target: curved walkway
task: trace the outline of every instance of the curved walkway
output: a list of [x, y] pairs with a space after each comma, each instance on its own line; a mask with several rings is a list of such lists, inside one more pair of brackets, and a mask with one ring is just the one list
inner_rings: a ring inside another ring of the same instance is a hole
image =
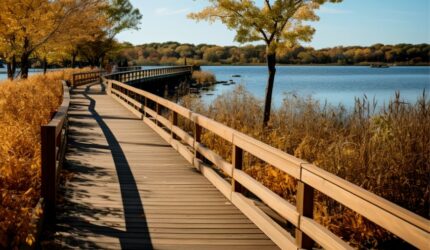
[[252, 223], [183, 158], [160, 137], [139, 119], [105, 93], [100, 84], [78, 87], [71, 93], [72, 103], [69, 113], [70, 129], [68, 149], [65, 167], [68, 173], [68, 179], [63, 188], [64, 197], [58, 210], [55, 242], [65, 249], [71, 248], [130, 249], [277, 249], [273, 242]]

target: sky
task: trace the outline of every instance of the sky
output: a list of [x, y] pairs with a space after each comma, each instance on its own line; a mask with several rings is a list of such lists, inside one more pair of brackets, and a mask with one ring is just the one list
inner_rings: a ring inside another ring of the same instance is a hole
[[[343, 0], [343, 2], [336, 4], [329, 3], [322, 6], [317, 13], [320, 17], [320, 21], [310, 23], [316, 30], [312, 42], [302, 45], [318, 48], [357, 45], [366, 46], [378, 43], [390, 44], [405, 43], [430, 43], [430, 0]], [[201, 43], [221, 45], [241, 45], [234, 41], [235, 32], [226, 28], [223, 24], [219, 22], [212, 24], [205, 22], [197, 22], [186, 17], [189, 12], [196, 12], [208, 5], [208, 0], [130, 0], [133, 5], [141, 11], [143, 17], [138, 31], [126, 31], [118, 35], [118, 40], [130, 42], [135, 45], [154, 42], [176, 41], [182, 43], [200, 44]], [[257, 4], [263, 0], [256, 0]]]

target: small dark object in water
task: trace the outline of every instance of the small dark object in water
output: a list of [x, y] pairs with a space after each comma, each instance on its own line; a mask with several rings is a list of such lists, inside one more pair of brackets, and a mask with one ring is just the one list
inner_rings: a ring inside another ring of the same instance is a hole
[[229, 81], [217, 81], [216, 84], [228, 83], [227, 82]]
[[235, 84], [237, 83], [233, 81], [231, 82], [229, 83], [231, 84]]
[[227, 86], [231, 84], [229, 83], [223, 83], [222, 85], [223, 85]]
[[213, 96], [215, 94], [211, 93], [206, 93], [207, 96]]
[[241, 77], [241, 75], [237, 75], [239, 74], [235, 75], [232, 75], [232, 77]]
[[197, 93], [198, 95], [199, 91], [197, 88], [189, 88], [189, 92], [192, 93]]

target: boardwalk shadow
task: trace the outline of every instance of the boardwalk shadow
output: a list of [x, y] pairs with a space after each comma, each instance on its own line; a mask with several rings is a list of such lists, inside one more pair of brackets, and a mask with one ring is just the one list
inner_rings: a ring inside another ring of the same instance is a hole
[[[114, 163], [119, 183], [122, 200], [122, 209], [106, 208], [96, 208], [88, 204], [81, 202], [77, 203], [66, 198], [64, 202], [62, 214], [67, 215], [61, 220], [65, 223], [60, 224], [57, 229], [71, 233], [75, 232], [80, 234], [89, 235], [98, 235], [118, 238], [122, 249], [153, 249], [143, 206], [140, 196], [137, 184], [123, 150], [120, 144], [111, 130], [104, 120], [99, 114], [96, 109], [96, 102], [90, 95], [96, 95], [103, 94], [104, 90], [102, 86], [102, 91], [92, 89], [93, 85], [89, 85], [81, 94], [85, 99], [89, 101], [88, 110], [91, 114], [90, 118], [94, 119], [102, 131], [107, 142], [108, 146], [93, 143], [89, 141], [82, 140], [78, 141], [71, 140], [71, 150], [77, 153], [82, 152], [88, 152], [98, 154], [104, 153], [109, 150]], [[104, 178], [108, 177], [102, 168], [97, 169], [95, 166], [86, 166], [77, 162], [69, 161], [73, 167], [73, 171], [88, 174], [96, 178]], [[115, 226], [97, 225], [85, 219], [86, 218], [99, 220], [105, 216], [116, 217], [121, 220], [123, 217], [125, 224], [125, 230], [115, 228]], [[82, 239], [71, 238], [66, 241], [71, 245], [81, 248], [100, 248], [87, 241], [82, 236]], [[81, 133], [78, 127], [91, 126], [95, 124], [88, 124], [84, 122], [76, 122], [72, 124], [76, 128], [73, 132], [75, 136]], [[92, 196], [80, 191], [73, 196], [77, 198], [81, 197], [88, 198]], [[82, 179], [76, 180], [84, 185], [92, 185], [86, 180], [82, 177], [73, 177]], [[75, 215], [71, 211], [79, 211]], [[104, 199], [109, 201], [109, 195]], [[70, 115], [72, 119], [74, 115]]]

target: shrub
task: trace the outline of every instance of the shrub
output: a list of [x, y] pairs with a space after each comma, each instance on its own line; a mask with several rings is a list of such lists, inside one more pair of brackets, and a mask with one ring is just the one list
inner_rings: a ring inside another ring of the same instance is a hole
[[15, 248], [25, 241], [29, 243], [34, 240], [31, 232], [35, 227], [29, 223], [31, 216], [40, 196], [41, 153], [40, 148], [40, 126], [49, 122], [51, 116], [62, 101], [62, 92], [61, 79], [70, 80], [73, 70], [63, 70], [40, 75], [31, 76], [28, 80], [10, 81], [4, 81], [0, 82], [0, 185], [0, 249]]
[[214, 84], [216, 82], [216, 78], [214, 74], [210, 72], [206, 71], [193, 71], [192, 78], [197, 84], [202, 85]]

